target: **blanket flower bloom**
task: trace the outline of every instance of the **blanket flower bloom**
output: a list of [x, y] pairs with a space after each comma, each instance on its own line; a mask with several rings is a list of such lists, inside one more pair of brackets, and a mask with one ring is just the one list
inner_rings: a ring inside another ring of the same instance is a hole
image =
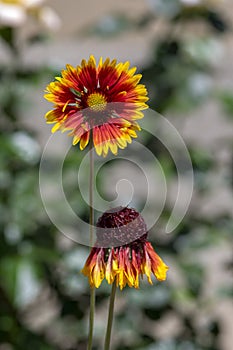
[[98, 288], [102, 282], [104, 277], [110, 285], [116, 280], [116, 285], [122, 289], [127, 285], [130, 287], [139, 288], [139, 277], [145, 274], [150, 284], [152, 284], [151, 274], [154, 274], [158, 281], [164, 281], [166, 278], [166, 274], [168, 267], [156, 253], [151, 244], [147, 239], [148, 234], [145, 222], [141, 215], [134, 209], [126, 207], [119, 207], [104, 213], [99, 219], [97, 223], [97, 232], [96, 230], [97, 239], [96, 246], [93, 247], [82, 271], [83, 274], [88, 277], [90, 286]]
[[103, 62], [102, 57], [97, 65], [94, 57], [92, 54], [88, 61], [82, 60], [81, 65], [76, 68], [68, 64], [65, 69], [61, 72], [61, 77], [56, 77], [56, 81], [50, 83], [45, 90], [45, 98], [54, 104], [54, 109], [49, 111], [45, 116], [47, 123], [54, 123], [52, 133], [58, 130], [65, 131], [70, 131], [69, 135], [73, 137], [73, 145], [79, 143], [81, 151], [86, 147], [90, 140], [92, 140], [97, 154], [105, 157], [109, 150], [116, 156], [118, 148], [124, 149], [137, 135], [136, 132], [140, 130], [140, 125], [135, 121], [144, 117], [142, 110], [148, 108], [146, 101], [148, 100], [147, 91], [144, 85], [138, 84], [141, 78], [140, 74], [135, 75], [136, 67], [129, 68], [130, 62], [121, 63], [117, 63], [116, 59], [110, 61], [109, 57]]

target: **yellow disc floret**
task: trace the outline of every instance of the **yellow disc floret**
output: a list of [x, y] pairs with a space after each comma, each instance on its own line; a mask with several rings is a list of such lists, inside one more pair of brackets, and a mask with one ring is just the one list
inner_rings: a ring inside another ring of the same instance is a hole
[[104, 110], [107, 104], [106, 98], [100, 93], [93, 93], [89, 95], [87, 99], [87, 104], [90, 109], [96, 112], [100, 112]]

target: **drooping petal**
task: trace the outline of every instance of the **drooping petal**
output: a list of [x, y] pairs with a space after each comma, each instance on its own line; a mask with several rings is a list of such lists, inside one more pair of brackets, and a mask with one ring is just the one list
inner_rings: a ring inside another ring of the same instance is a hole
[[105, 271], [104, 254], [102, 248], [98, 253], [96, 261], [96, 265], [94, 267], [92, 271], [92, 279], [95, 287], [98, 288], [99, 288], [100, 285], [105, 276]]
[[150, 242], [146, 242], [146, 249], [151, 262], [151, 269], [153, 273], [159, 281], [164, 281], [166, 278], [166, 273], [169, 268], [168, 267], [163, 261], [156, 253], [153, 248]]
[[89, 142], [90, 132], [89, 130], [83, 134], [80, 139], [80, 150], [83, 150], [87, 145]]

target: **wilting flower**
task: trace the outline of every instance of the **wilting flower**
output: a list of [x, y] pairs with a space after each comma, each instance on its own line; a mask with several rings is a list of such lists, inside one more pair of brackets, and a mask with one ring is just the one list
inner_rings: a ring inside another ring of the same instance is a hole
[[33, 16], [49, 29], [58, 29], [60, 25], [60, 20], [58, 16], [53, 9], [48, 6], [44, 5], [45, 0], [0, 0], [0, 25], [16, 27], [22, 25], [26, 20], [29, 15]]
[[95, 56], [91, 55], [88, 61], [82, 59], [81, 66], [74, 67], [67, 65], [65, 70], [62, 71], [62, 77], [56, 77], [56, 81], [51, 83], [47, 86], [45, 98], [54, 104], [54, 109], [48, 112], [45, 117], [48, 123], [55, 123], [52, 132], [59, 130], [64, 131], [70, 130], [70, 135], [73, 136], [73, 145], [80, 143], [80, 149], [83, 150], [87, 145], [91, 139], [98, 155], [106, 156], [109, 150], [114, 154], [117, 154], [118, 147], [123, 149], [131, 142], [131, 138], [137, 137], [136, 133], [140, 128], [136, 120], [143, 118], [143, 114], [141, 111], [148, 107], [145, 102], [148, 100], [146, 88], [143, 84], [138, 84], [141, 78], [140, 74], [135, 74], [136, 68], [129, 68], [129, 62], [122, 63], [118, 63], [115, 59], [111, 61], [108, 57], [103, 63], [102, 57], [96, 67]]
[[103, 280], [105, 278], [110, 285], [115, 281], [120, 290], [126, 286], [138, 288], [140, 276], [146, 275], [149, 283], [152, 284], [151, 274], [153, 274], [160, 281], [165, 280], [168, 267], [156, 253], [151, 244], [147, 239], [148, 234], [145, 222], [141, 215], [134, 209], [126, 207], [119, 207], [104, 213], [99, 219], [97, 223], [97, 241], [95, 247], [93, 247], [82, 271], [89, 279], [90, 286], [98, 288]]

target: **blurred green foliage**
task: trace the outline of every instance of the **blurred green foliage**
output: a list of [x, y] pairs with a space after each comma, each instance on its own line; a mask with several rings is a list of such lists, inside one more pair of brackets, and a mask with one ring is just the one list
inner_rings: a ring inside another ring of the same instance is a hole
[[[37, 88], [49, 76], [58, 74], [48, 67], [31, 69], [19, 64], [8, 66], [0, 65], [0, 111], [1, 115], [0, 154], [0, 236], [0, 271], [1, 275], [0, 298], [0, 350], [63, 350], [86, 349], [87, 319], [89, 304], [89, 288], [86, 279], [78, 275], [88, 254], [88, 250], [62, 238], [45, 213], [39, 194], [38, 177], [41, 152], [35, 133], [21, 122], [20, 114], [27, 104], [24, 87]], [[140, 291], [127, 289], [117, 295], [121, 305], [117, 308], [113, 337], [116, 350], [220, 350], [219, 337], [222, 331], [218, 319], [209, 311], [219, 299], [232, 297], [232, 289], [228, 286], [220, 286], [219, 293], [210, 300], [205, 299], [207, 269], [197, 256], [216, 248], [221, 248], [231, 237], [233, 230], [233, 220], [227, 213], [213, 218], [197, 217], [195, 208], [191, 210], [173, 235], [153, 242], [159, 254], [168, 259], [173, 271], [173, 262], [176, 267], [177, 280], [173, 278], [151, 288], [143, 283]], [[182, 114], [195, 108], [212, 94], [210, 78], [213, 69], [210, 63], [215, 47], [214, 37], [225, 33], [229, 28], [222, 15], [210, 7], [201, 6], [185, 7], [180, 1], [151, 1], [151, 11], [138, 20], [133, 20], [125, 15], [109, 15], [90, 28], [86, 34], [110, 38], [127, 30], [139, 31], [147, 27], [160, 16], [164, 16], [171, 30], [158, 40], [154, 37], [152, 57], [141, 71], [150, 96], [150, 107], [159, 112], [171, 111]], [[202, 148], [189, 145], [193, 165], [197, 192], [204, 193], [208, 187], [209, 172], [216, 170], [215, 157]], [[191, 42], [181, 36], [172, 34], [177, 24], [201, 20], [209, 26], [204, 39], [193, 37]], [[95, 335], [96, 339], [95, 349], [101, 349], [103, 331], [105, 324], [101, 311], [105, 307], [110, 288], [104, 283], [97, 293], [97, 318]], [[64, 190], [73, 208], [80, 208], [79, 215], [84, 219], [88, 219], [88, 209], [80, 194], [74, 192], [75, 183], [65, 181]], [[148, 139], [148, 145], [161, 162], [167, 177], [176, 177], [175, 170], [164, 149], [154, 140]], [[1, 40], [10, 48], [13, 56], [20, 55], [15, 40], [15, 28], [1, 27], [0, 32]], [[64, 176], [70, 177], [81, 161], [81, 157], [77, 156], [77, 151], [74, 147], [68, 154], [64, 168]], [[215, 95], [228, 115], [232, 117], [233, 101], [232, 92], [224, 91]], [[170, 320], [174, 320], [171, 335], [158, 336], [157, 329], [161, 321], [162, 329], [171, 328]], [[208, 316], [203, 324], [198, 324], [197, 310]], [[166, 207], [160, 220], [165, 222], [170, 210]], [[53, 159], [48, 159], [48, 174], [53, 165]], [[233, 266], [231, 261], [223, 268], [228, 270]], [[39, 41], [43, 36], [39, 33], [34, 39]], [[233, 173], [230, 182], [233, 183]]]

